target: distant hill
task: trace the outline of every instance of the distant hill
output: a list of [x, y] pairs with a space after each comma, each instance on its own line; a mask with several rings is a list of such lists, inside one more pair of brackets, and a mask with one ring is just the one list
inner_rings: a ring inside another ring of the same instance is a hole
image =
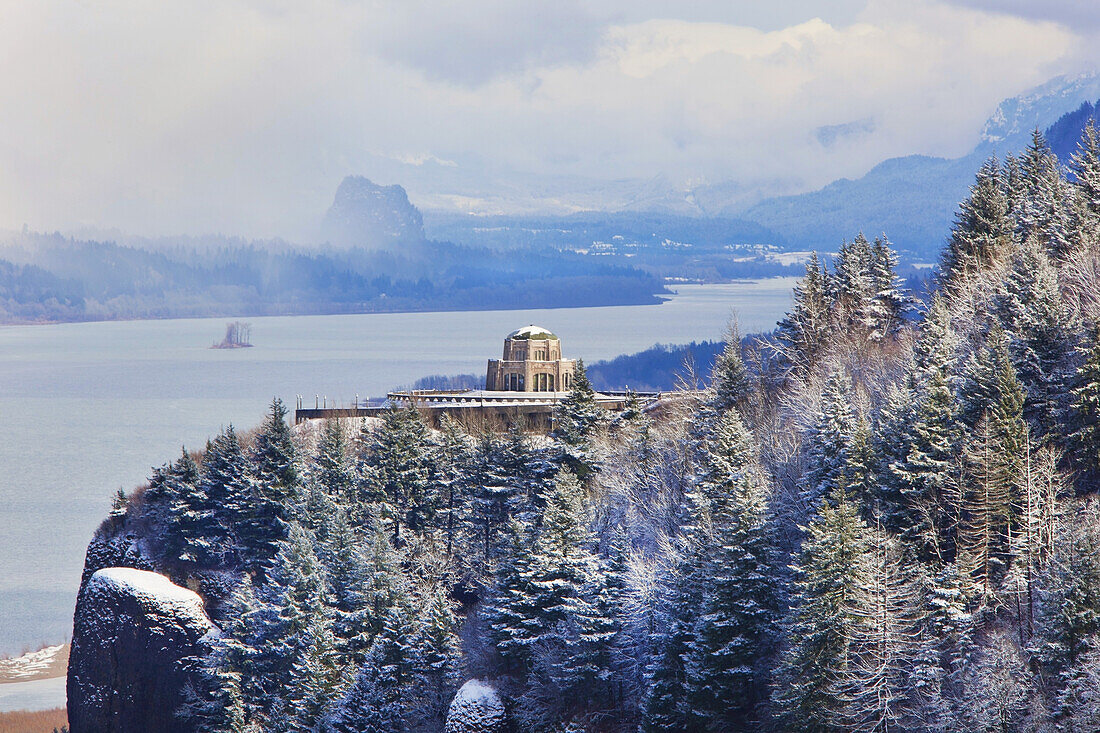
[[1095, 118], [1097, 114], [1097, 105], [1100, 105], [1100, 100], [1096, 104], [1086, 101], [1077, 109], [1064, 115], [1056, 122], [1046, 130], [1046, 138], [1052, 149], [1063, 163], [1069, 165], [1075, 152], [1084, 129], [1090, 118]]
[[862, 231], [870, 236], [885, 232], [897, 248], [916, 260], [928, 260], [939, 250], [951, 225], [958, 202], [965, 196], [974, 174], [985, 156], [977, 153], [964, 158], [950, 159], [921, 156], [887, 159], [858, 180], [840, 179], [815, 192], [766, 200], [744, 212], [743, 216], [781, 234], [786, 241], [800, 249], [835, 250], [839, 243]]

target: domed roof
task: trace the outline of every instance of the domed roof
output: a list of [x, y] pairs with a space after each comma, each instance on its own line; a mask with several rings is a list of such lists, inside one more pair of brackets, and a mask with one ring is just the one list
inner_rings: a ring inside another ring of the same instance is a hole
[[509, 334], [507, 338], [516, 340], [537, 339], [555, 339], [558, 337], [548, 330], [532, 324], [516, 330]]

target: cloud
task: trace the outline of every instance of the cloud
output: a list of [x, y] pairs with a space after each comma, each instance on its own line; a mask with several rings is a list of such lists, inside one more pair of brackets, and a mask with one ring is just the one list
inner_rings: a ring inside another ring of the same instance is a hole
[[[324, 212], [341, 177], [353, 173], [407, 186], [413, 200], [502, 199], [516, 191], [571, 182], [666, 176], [671, 182], [735, 180], [747, 187], [794, 180], [809, 188], [843, 176], [859, 175], [884, 157], [914, 153], [961, 155], [976, 141], [983, 121], [999, 101], [1059, 73], [1077, 71], [1100, 60], [1090, 37], [1064, 24], [928, 0], [843, 0], [818, 17], [821, 4], [737, 2], [663, 3], [619, 0], [599, 5], [570, 0], [548, 3], [345, 0], [194, 0], [186, 4], [43, 0], [0, 4], [0, 193], [0, 228], [118, 227], [138, 233], [222, 231], [250, 235], [292, 235]], [[874, 120], [873, 128], [845, 137], [843, 144], [821, 145], [817, 130], [843, 129], [853, 121]]]
[[991, 12], [1007, 14], [1029, 19], [1055, 22], [1073, 28], [1087, 27], [1092, 28], [1100, 28], [1100, 4], [1090, 0], [950, 0], [953, 4]]
[[814, 136], [821, 145], [828, 148], [842, 142], [861, 139], [874, 132], [875, 128], [875, 121], [872, 116], [858, 120], [839, 124], [818, 126], [814, 131]]
[[430, 153], [425, 152], [411, 153], [391, 152], [387, 153], [377, 152], [375, 154], [382, 157], [408, 165], [419, 167], [429, 163], [445, 167], [456, 167], [459, 165], [455, 161], [444, 159]]

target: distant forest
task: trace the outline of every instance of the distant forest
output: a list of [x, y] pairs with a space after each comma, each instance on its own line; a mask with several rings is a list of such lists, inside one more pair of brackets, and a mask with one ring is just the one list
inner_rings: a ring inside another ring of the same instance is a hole
[[[693, 342], [686, 344], [675, 345], [657, 344], [643, 351], [619, 356], [611, 360], [598, 361], [586, 366], [588, 377], [595, 390], [614, 390], [631, 389], [639, 392], [672, 390], [684, 381], [690, 381], [690, 374], [707, 375], [712, 371], [717, 356], [725, 346], [722, 342], [711, 341]], [[482, 389], [485, 383], [484, 376], [466, 374], [462, 375], [428, 375], [411, 384], [410, 389]]]
[[437, 242], [416, 243], [398, 250], [356, 249], [318, 252], [299, 249], [279, 240], [250, 242], [228, 238], [208, 238], [169, 244], [156, 240], [127, 244], [69, 239], [58, 234], [22, 234], [0, 243], [0, 322], [13, 323], [238, 315], [243, 316], [517, 308], [651, 304], [667, 293], [660, 278], [632, 267], [570, 252], [498, 252]]

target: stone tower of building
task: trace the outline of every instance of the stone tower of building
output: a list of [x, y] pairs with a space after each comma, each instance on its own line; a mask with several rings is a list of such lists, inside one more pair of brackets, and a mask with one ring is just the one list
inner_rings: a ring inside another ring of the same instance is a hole
[[486, 391], [552, 392], [566, 391], [571, 388], [576, 364], [575, 360], [562, 358], [560, 339], [548, 330], [532, 325], [513, 331], [505, 340], [502, 360], [488, 360]]

